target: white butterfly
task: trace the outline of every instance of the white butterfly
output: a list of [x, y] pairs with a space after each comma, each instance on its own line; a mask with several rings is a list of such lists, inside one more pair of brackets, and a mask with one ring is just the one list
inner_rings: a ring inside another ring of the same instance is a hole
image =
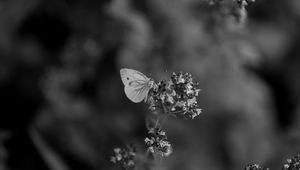
[[143, 100], [146, 102], [149, 90], [150, 90], [153, 85], [153, 81], [142, 73], [138, 71], [131, 69], [124, 68], [120, 69], [120, 75], [123, 83], [125, 87], [124, 88], [125, 93], [126, 95], [132, 102], [137, 103], [141, 102]]

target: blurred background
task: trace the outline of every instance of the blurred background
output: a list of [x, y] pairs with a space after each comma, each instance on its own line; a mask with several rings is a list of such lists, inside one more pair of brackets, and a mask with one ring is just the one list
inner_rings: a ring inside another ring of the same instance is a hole
[[164, 126], [174, 150], [171, 156], [163, 160], [160, 170], [241, 170], [248, 163], [258, 163], [274, 170], [279, 169], [287, 159], [300, 152], [300, 25], [300, 0], [259, 0], [246, 6], [247, 11], [232, 0], [101, 0], [0, 0], [0, 169], [5, 170], [110, 170], [119, 168], [109, 162], [113, 148], [132, 143], [142, 146], [146, 134], [145, 117], [149, 112], [146, 104], [133, 104], [125, 95], [119, 73], [120, 68], [126, 67], [138, 70], [156, 80], [167, 79], [173, 71], [191, 72], [202, 90], [199, 95], [198, 102], [204, 112], [194, 120], [185, 120], [169, 117]]

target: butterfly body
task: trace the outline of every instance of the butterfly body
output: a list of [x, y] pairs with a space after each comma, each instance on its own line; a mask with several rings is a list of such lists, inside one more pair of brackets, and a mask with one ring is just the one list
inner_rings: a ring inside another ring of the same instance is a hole
[[142, 73], [138, 71], [131, 69], [124, 68], [120, 70], [120, 75], [123, 83], [125, 87], [124, 88], [125, 93], [126, 95], [132, 102], [137, 103], [138, 103], [144, 100], [145, 102], [147, 99], [148, 93], [151, 88], [153, 83], [151, 79], [146, 76]]

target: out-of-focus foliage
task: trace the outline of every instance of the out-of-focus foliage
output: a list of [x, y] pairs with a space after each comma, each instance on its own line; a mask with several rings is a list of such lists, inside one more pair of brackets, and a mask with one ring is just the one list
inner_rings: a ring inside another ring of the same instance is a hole
[[[133, 104], [125, 96], [119, 74], [119, 69], [125, 67], [139, 70], [151, 77], [158, 79], [164, 78], [172, 72], [182, 71], [192, 73], [202, 90], [199, 94], [198, 102], [204, 113], [193, 120], [167, 119], [165, 127], [170, 141], [175, 149], [173, 154], [162, 162], [159, 169], [182, 170], [197, 170], [201, 169], [220, 170], [224, 169], [239, 170], [252, 161], [273, 169], [281, 166], [287, 157], [299, 152], [300, 130], [300, 104], [299, 77], [300, 71], [299, 46], [300, 4], [298, 0], [258, 0], [254, 3], [250, 3], [242, 10], [236, 1], [225, 0], [212, 4], [206, 0], [108, 0], [104, 1], [92, 0], [0, 0], [0, 80], [1, 112], [0, 123], [1, 131], [10, 135], [0, 138], [0, 168], [9, 170], [20, 169], [24, 170], [41, 169], [103, 169], [108, 170], [116, 168], [109, 161], [113, 148], [128, 143], [138, 144], [138, 151], [146, 150], [143, 141], [147, 131], [144, 118], [147, 112], [147, 106]], [[31, 134], [33, 128], [38, 135], [37, 140]]]

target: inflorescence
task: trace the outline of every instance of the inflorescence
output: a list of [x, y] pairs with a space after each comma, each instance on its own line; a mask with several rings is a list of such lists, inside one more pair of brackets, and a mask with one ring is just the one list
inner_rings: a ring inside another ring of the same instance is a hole
[[164, 113], [170, 114], [179, 117], [190, 118], [194, 119], [197, 116], [202, 112], [198, 105], [196, 98], [200, 90], [198, 87], [198, 83], [194, 83], [191, 74], [187, 73], [183, 74], [184, 73], [173, 73], [170, 80], [164, 80], [154, 84], [151, 90], [150, 88], [147, 102], [150, 104], [150, 110], [155, 111], [158, 109], [162, 109]]
[[252, 165], [247, 165], [245, 168], [245, 170], [269, 170], [269, 168], [264, 168], [257, 164], [250, 164]]
[[167, 139], [166, 133], [162, 130], [160, 128], [156, 127], [157, 128], [150, 128], [148, 132], [149, 135], [150, 136], [145, 138], [145, 143], [147, 147], [147, 151], [152, 153], [153, 154], [157, 153], [161, 156], [164, 157], [168, 156], [172, 153], [172, 149], [171, 145]]
[[128, 170], [133, 170], [135, 167], [135, 163], [134, 159], [136, 155], [136, 151], [133, 145], [129, 145], [124, 148], [114, 148], [114, 156], [111, 157], [111, 162], [116, 163], [114, 164], [119, 164], [123, 169]]
[[[287, 163], [283, 165], [282, 170], [300, 170], [300, 154], [295, 155], [292, 159], [287, 159]], [[246, 165], [245, 170], [269, 170], [269, 168], [263, 168], [261, 167], [257, 164], [252, 164], [247, 166]]]

